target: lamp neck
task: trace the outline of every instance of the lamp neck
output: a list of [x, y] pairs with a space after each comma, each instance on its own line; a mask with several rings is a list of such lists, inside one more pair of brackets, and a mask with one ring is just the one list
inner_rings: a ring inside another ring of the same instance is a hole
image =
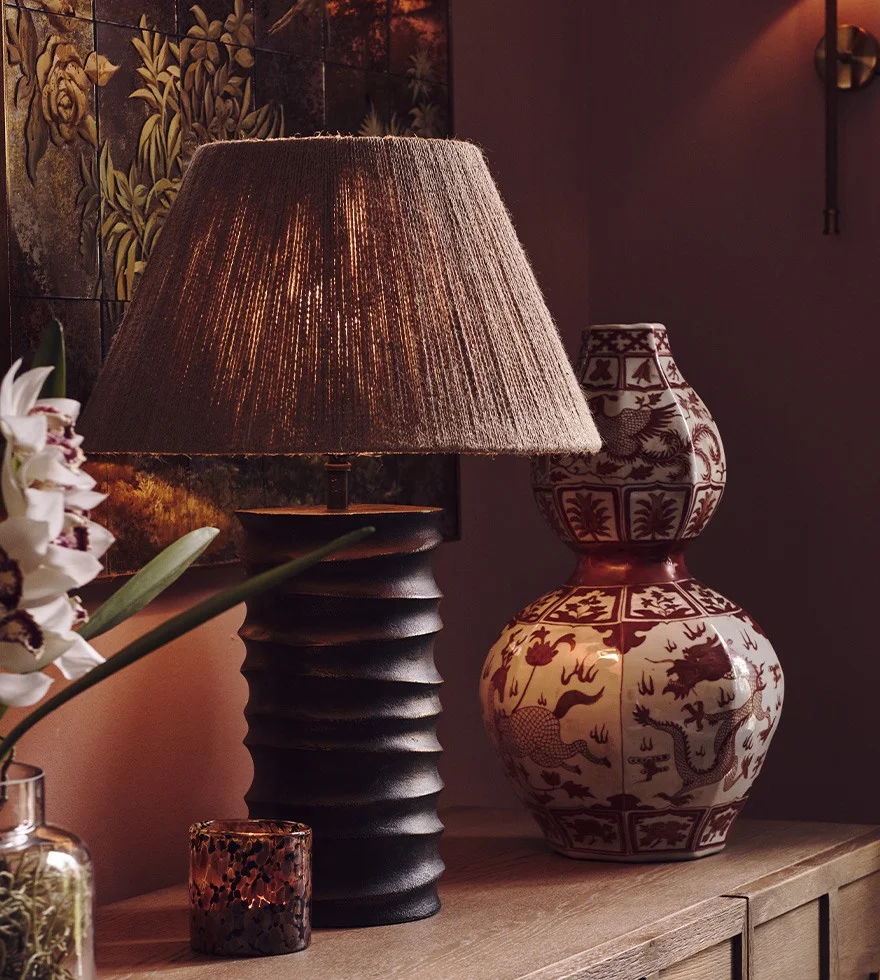
[[325, 459], [326, 487], [326, 506], [329, 511], [347, 511], [349, 507], [349, 477], [352, 466], [350, 457], [339, 455], [328, 455]]

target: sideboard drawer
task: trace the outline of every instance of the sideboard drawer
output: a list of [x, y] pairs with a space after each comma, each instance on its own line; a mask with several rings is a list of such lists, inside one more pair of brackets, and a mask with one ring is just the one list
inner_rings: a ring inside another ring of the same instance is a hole
[[738, 941], [729, 941], [703, 951], [661, 971], [658, 976], [662, 980], [741, 980], [742, 974], [739, 965], [740, 958], [736, 948]]
[[825, 980], [821, 966], [820, 941], [820, 901], [814, 900], [755, 927], [751, 952], [751, 980]]
[[880, 974], [880, 872], [876, 872], [845, 885], [839, 889], [838, 925], [839, 935], [839, 980], [868, 980], [872, 973]]

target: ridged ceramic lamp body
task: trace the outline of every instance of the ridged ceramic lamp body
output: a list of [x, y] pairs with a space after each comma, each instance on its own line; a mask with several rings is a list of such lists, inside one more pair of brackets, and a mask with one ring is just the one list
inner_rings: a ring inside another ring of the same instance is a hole
[[441, 626], [438, 609], [441, 596], [431, 570], [432, 553], [441, 540], [437, 509], [358, 507], [349, 512], [251, 511], [239, 513], [246, 535], [242, 557], [251, 573], [303, 554], [324, 541], [370, 522], [377, 532], [354, 549], [332, 557], [281, 589], [249, 604], [241, 635], [248, 651], [242, 670], [249, 684], [246, 743], [254, 764], [254, 779], [246, 797], [251, 817], [296, 820], [314, 828], [313, 920], [316, 926], [344, 927], [388, 924], [429, 916], [438, 910], [437, 882], [443, 868], [437, 849], [442, 828], [435, 805], [442, 785], [436, 766], [442, 752], [436, 734], [441, 680], [433, 660], [434, 637]]
[[537, 820], [551, 846], [568, 856], [623, 861], [681, 860], [719, 851], [761, 768], [783, 704], [783, 676], [773, 648], [753, 619], [740, 606], [690, 577], [682, 548], [703, 531], [723, 494], [726, 472], [723, 448], [714, 421], [673, 360], [665, 327], [655, 324], [599, 326], [587, 331], [577, 372], [604, 442], [599, 454], [542, 458], [533, 465], [535, 499], [554, 530], [579, 556], [572, 579], [522, 610], [503, 631], [485, 663], [481, 688], [485, 725], [515, 790]]

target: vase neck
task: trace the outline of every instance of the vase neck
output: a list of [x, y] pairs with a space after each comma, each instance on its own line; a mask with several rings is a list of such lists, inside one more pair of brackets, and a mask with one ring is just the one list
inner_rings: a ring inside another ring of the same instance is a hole
[[44, 823], [45, 819], [44, 800], [44, 779], [42, 770], [22, 763], [13, 762], [7, 769], [0, 780], [0, 838], [6, 835], [27, 832]]
[[[628, 357], [655, 358], [662, 356], [671, 361], [671, 354], [666, 326], [655, 323], [639, 323], [635, 324], [613, 324], [593, 325], [582, 332], [582, 345], [578, 367], [582, 368], [590, 359], [598, 357], [624, 358]], [[650, 379], [624, 373], [618, 379], [616, 387], [640, 389], [649, 383]], [[582, 384], [589, 389], [591, 380], [579, 370], [579, 376]], [[597, 378], [599, 388], [608, 388], [601, 378]], [[655, 382], [663, 378], [663, 373], [658, 370]]]
[[674, 582], [690, 578], [682, 548], [670, 550], [668, 545], [628, 545], [622, 547], [593, 549], [579, 555], [577, 566], [566, 584], [570, 586], [634, 585]]

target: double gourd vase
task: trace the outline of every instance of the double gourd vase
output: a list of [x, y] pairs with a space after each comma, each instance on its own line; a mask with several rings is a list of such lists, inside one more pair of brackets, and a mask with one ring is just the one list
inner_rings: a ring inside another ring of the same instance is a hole
[[533, 602], [509, 622], [488, 655], [480, 683], [484, 721], [510, 782], [554, 849], [571, 857], [626, 861], [689, 859], [720, 851], [763, 764], [783, 703], [783, 674], [769, 640], [747, 611], [689, 575], [684, 547], [704, 531], [722, 496], [726, 473], [723, 446], [709, 410], [681, 374], [671, 354], [666, 328], [656, 324], [598, 326], [587, 330], [577, 372], [604, 443], [599, 454], [540, 458], [533, 466], [534, 491], [540, 509], [559, 537], [579, 555], [570, 581]]

